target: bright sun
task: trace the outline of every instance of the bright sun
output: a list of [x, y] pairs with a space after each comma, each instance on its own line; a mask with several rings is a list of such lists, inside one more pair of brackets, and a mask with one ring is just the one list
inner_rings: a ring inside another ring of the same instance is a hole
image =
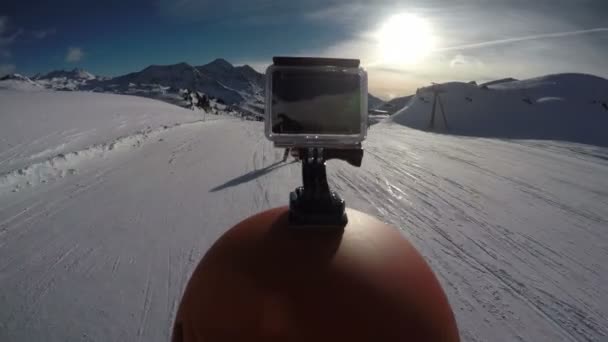
[[399, 65], [409, 65], [417, 63], [430, 54], [435, 46], [435, 38], [431, 29], [429, 22], [422, 18], [411, 14], [399, 14], [391, 17], [383, 24], [376, 34], [376, 38], [378, 42], [378, 52], [381, 60], [386, 64]]

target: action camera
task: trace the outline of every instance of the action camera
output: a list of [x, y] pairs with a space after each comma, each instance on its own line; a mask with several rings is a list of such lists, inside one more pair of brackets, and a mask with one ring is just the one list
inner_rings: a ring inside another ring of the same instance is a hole
[[366, 136], [368, 127], [367, 88], [367, 74], [359, 65], [359, 60], [351, 59], [318, 58], [300, 57], [275, 57], [266, 72], [266, 83], [265, 132], [268, 139], [274, 142], [276, 147], [291, 147], [304, 148], [311, 147], [334, 148], [352, 148], [360, 145]]

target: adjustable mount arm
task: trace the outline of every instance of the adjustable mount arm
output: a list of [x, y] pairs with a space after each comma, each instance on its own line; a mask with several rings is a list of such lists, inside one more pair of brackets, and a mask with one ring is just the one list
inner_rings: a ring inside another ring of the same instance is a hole
[[350, 150], [315, 148], [303, 148], [299, 150], [302, 167], [303, 186], [290, 193], [290, 210], [289, 221], [294, 225], [330, 226], [340, 228], [344, 227], [348, 221], [345, 211], [345, 202], [337, 193], [330, 191], [327, 179], [325, 162], [330, 159], [339, 159], [344, 160], [354, 166], [360, 167], [363, 155], [363, 150], [359, 148]]

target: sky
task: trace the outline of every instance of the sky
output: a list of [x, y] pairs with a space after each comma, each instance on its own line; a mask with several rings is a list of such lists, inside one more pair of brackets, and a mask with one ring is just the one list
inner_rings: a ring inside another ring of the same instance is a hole
[[262, 72], [275, 55], [315, 56], [359, 58], [368, 72], [370, 92], [385, 99], [410, 94], [418, 87], [443, 81], [484, 81], [508, 77], [525, 78], [560, 72], [584, 72], [608, 78], [608, 0], [410, 0], [304, 0], [300, 1], [246, 0], [169, 0], [129, 1], [57, 0], [53, 1], [3, 0], [0, 6], [0, 74], [16, 72], [29, 76], [57, 69], [83, 68], [97, 75], [115, 76], [142, 69], [151, 64], [172, 64], [180, 62], [201, 65], [220, 57], [236, 64], [248, 64]]

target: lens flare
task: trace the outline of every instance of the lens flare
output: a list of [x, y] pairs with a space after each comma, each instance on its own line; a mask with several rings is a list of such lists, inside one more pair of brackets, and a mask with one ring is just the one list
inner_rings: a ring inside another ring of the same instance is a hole
[[391, 17], [384, 23], [376, 33], [376, 37], [378, 44], [378, 52], [380, 59], [384, 64], [399, 65], [412, 65], [421, 61], [430, 54], [436, 45], [436, 39], [432, 31], [430, 23], [426, 20], [418, 16], [411, 14], [402, 13]]

